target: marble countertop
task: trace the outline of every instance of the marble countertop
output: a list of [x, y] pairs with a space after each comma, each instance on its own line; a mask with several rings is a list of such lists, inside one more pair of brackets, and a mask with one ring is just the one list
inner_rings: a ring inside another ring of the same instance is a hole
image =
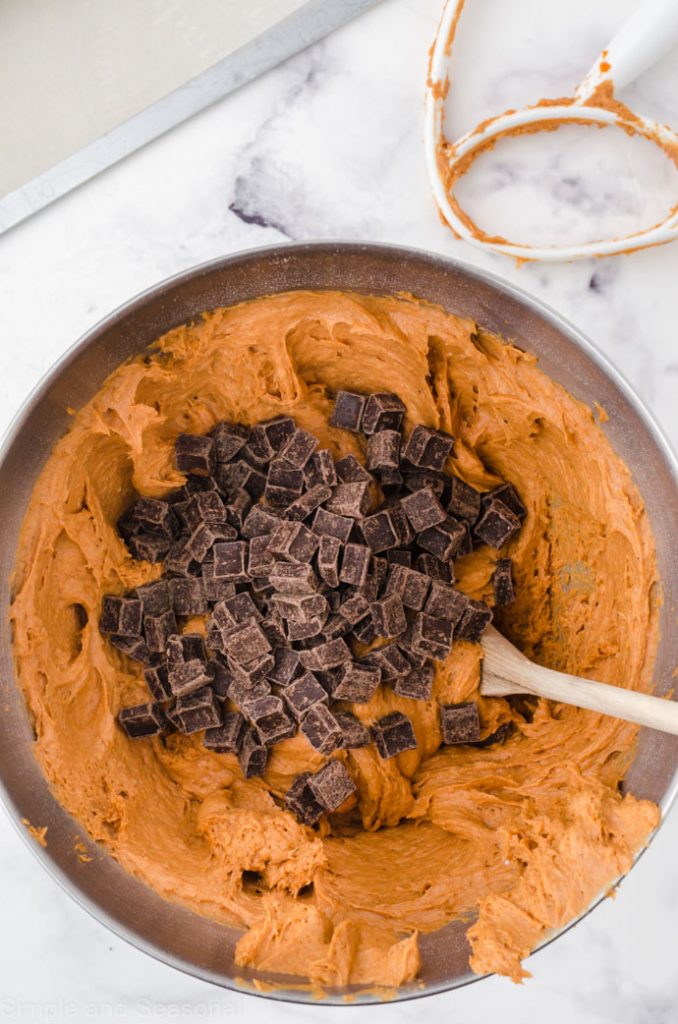
[[[96, 320], [140, 290], [197, 262], [245, 248], [291, 240], [342, 238], [401, 243], [450, 254], [497, 273], [555, 307], [589, 335], [634, 385], [673, 442], [678, 445], [678, 354], [673, 303], [678, 277], [678, 245], [595, 263], [522, 266], [456, 241], [438, 220], [427, 183], [422, 149], [422, 89], [427, 51], [439, 13], [438, 0], [384, 0], [375, 10], [167, 135], [0, 239], [0, 428], [4, 428], [32, 386], [62, 352]], [[69, 899], [41, 869], [4, 816], [0, 815], [0, 890], [3, 908], [0, 935], [0, 1018], [5, 1021], [106, 1020], [133, 1022], [149, 1019], [285, 1021], [353, 1019], [367, 1010], [277, 1005], [214, 988], [157, 963], [113, 936]], [[547, 1017], [552, 1024], [672, 1024], [678, 1019], [678, 873], [678, 812], [674, 812], [618, 892], [573, 930], [527, 962], [534, 977], [520, 988], [498, 977], [425, 1001], [371, 1008], [372, 1018], [407, 1023], [425, 1013], [433, 1020], [482, 1024], [498, 1019], [517, 1024]], [[568, 0], [568, 4], [544, 5], [532, 0], [469, 0], [460, 31], [450, 116], [457, 130], [516, 103], [571, 91], [633, 0]], [[652, 213], [667, 182], [667, 168], [645, 152], [606, 141], [569, 138], [560, 150], [550, 138], [541, 149], [496, 151], [464, 194], [475, 211], [526, 231], [588, 229], [591, 236]], [[625, 96], [644, 112], [678, 124], [678, 61], [668, 56]]]

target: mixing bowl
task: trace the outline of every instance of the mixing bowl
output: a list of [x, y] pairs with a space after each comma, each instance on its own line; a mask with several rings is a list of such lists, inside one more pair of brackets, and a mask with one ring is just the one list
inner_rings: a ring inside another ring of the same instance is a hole
[[[83, 836], [79, 827], [55, 799], [32, 752], [32, 729], [13, 672], [8, 607], [17, 536], [36, 479], [54, 444], [69, 427], [68, 409], [86, 404], [112, 370], [169, 329], [209, 309], [289, 289], [346, 289], [372, 293], [408, 292], [482, 324], [538, 356], [541, 368], [586, 404], [600, 403], [610, 416], [603, 429], [628, 466], [645, 501], [657, 543], [659, 571], [663, 584], [662, 631], [655, 676], [658, 694], [668, 691], [678, 659], [678, 633], [673, 622], [678, 601], [678, 546], [674, 540], [678, 511], [678, 463], [654, 422], [619, 374], [574, 327], [533, 299], [493, 277], [443, 257], [395, 247], [327, 243], [258, 250], [213, 261], [169, 279], [130, 301], [93, 328], [54, 366], [27, 401], [12, 426], [0, 452], [0, 599], [3, 614], [0, 635], [0, 779], [8, 811], [41, 862], [78, 902], [119, 935], [164, 962], [221, 986], [254, 988], [257, 981], [277, 983], [264, 994], [273, 998], [302, 1001], [314, 999], [313, 993], [294, 987], [294, 979], [263, 977], [235, 966], [232, 956], [239, 932], [167, 901], [127, 873], [104, 850]], [[422, 967], [419, 983], [404, 987], [398, 994], [403, 999], [450, 989], [477, 979], [469, 970], [465, 925], [459, 921], [421, 939]], [[643, 730], [625, 786], [634, 794], [657, 801], [665, 814], [678, 789], [678, 738]], [[30, 837], [21, 820], [49, 829], [44, 849]], [[84, 863], [73, 842], [80, 834], [91, 861]], [[341, 1003], [347, 992], [328, 992], [327, 1000]], [[378, 1000], [378, 994], [361, 994], [362, 1001]]]

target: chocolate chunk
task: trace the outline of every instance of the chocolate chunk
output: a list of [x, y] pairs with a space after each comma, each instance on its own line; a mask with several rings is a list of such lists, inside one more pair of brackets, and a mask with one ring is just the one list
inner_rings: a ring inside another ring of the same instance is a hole
[[251, 596], [248, 592], [243, 592], [225, 599], [219, 603], [219, 607], [223, 610], [222, 614], [229, 616], [231, 620], [231, 625], [241, 624], [250, 619], [261, 620], [263, 616], [255, 604]]
[[135, 559], [139, 561], [146, 561], [153, 564], [163, 561], [171, 547], [171, 542], [168, 537], [152, 534], [141, 534], [129, 537], [126, 542], [131, 555]]
[[171, 636], [168, 640], [166, 649], [168, 660], [171, 664], [178, 664], [194, 660], [206, 660], [206, 651], [203, 637], [199, 634], [195, 633], [184, 634]]
[[260, 657], [269, 654], [271, 647], [265, 634], [257, 622], [251, 620], [233, 628], [224, 638], [224, 646], [230, 659], [240, 665], [244, 665]]
[[248, 553], [247, 572], [250, 577], [260, 577], [268, 574], [275, 563], [275, 557], [270, 550], [270, 535], [260, 535], [252, 538], [249, 543]]
[[334, 682], [332, 690], [332, 697], [337, 700], [344, 700], [359, 703], [367, 703], [375, 693], [381, 681], [381, 674], [379, 669], [373, 666], [351, 662], [343, 665]]
[[339, 612], [349, 623], [353, 625], [365, 618], [369, 614], [370, 608], [370, 604], [362, 594], [358, 593], [353, 593], [344, 599], [340, 605]]
[[374, 553], [379, 552], [400, 546], [401, 540], [394, 508], [387, 508], [367, 517], [360, 524], [360, 528], [367, 544]]
[[322, 504], [333, 495], [333, 491], [331, 487], [323, 484], [319, 484], [312, 487], [301, 495], [287, 506], [284, 513], [286, 519], [297, 521], [305, 520]]
[[307, 711], [300, 724], [300, 730], [313, 748], [324, 754], [329, 754], [340, 746], [342, 738], [342, 731], [336, 719], [324, 703], [318, 702]]
[[508, 506], [498, 499], [493, 499], [486, 507], [474, 530], [475, 537], [497, 550], [504, 546], [520, 529], [520, 519]]
[[429, 553], [423, 553], [418, 555], [415, 561], [415, 569], [431, 579], [446, 583], [450, 583], [454, 582], [450, 563], [441, 561]]
[[205, 491], [192, 495], [190, 500], [175, 507], [182, 520], [191, 531], [202, 523], [215, 524], [224, 524], [226, 520], [226, 506], [216, 491]]
[[228, 698], [239, 708], [242, 708], [249, 702], [271, 696], [271, 688], [269, 684], [266, 680], [260, 680], [254, 684], [243, 678], [234, 678], [229, 688]]
[[269, 535], [280, 523], [280, 516], [269, 509], [262, 505], [253, 505], [251, 509], [246, 516], [242, 529], [242, 536], [248, 540], [256, 536]]
[[453, 558], [465, 533], [463, 525], [448, 515], [444, 521], [417, 534], [417, 543], [436, 558], [443, 562], [447, 562]]
[[347, 543], [355, 521], [354, 518], [338, 515], [324, 508], [318, 508], [314, 517], [312, 527], [313, 531], [319, 536], [331, 536], [339, 540], [343, 543]]
[[311, 433], [300, 428], [296, 428], [293, 434], [290, 435], [280, 450], [279, 457], [298, 469], [303, 469], [317, 447], [318, 441]]
[[339, 391], [336, 396], [334, 409], [329, 421], [330, 425], [355, 432], [359, 432], [361, 428], [362, 417], [367, 399], [364, 395], [347, 391]]
[[437, 471], [442, 471], [449, 456], [453, 454], [454, 444], [454, 437], [442, 431], [432, 429], [418, 424], [413, 430], [403, 450], [403, 458], [415, 467]]
[[264, 473], [251, 465], [243, 459], [239, 459], [238, 461], [230, 464], [218, 464], [214, 475], [220, 490], [230, 501], [230, 496], [244, 490], [256, 501], [264, 494], [266, 483], [266, 477]]
[[351, 626], [338, 612], [330, 614], [323, 627], [322, 634], [326, 640], [330, 640], [347, 636], [353, 631]]
[[132, 659], [140, 662], [144, 664], [150, 664], [153, 659], [153, 654], [149, 650], [145, 641], [141, 637], [125, 636], [115, 634], [111, 634], [108, 638], [108, 642], [114, 647]]
[[475, 743], [480, 739], [480, 723], [477, 703], [471, 701], [457, 704], [442, 705], [440, 709], [440, 722], [444, 745]]
[[358, 622], [353, 628], [353, 635], [361, 644], [370, 644], [376, 637], [371, 616], [368, 616]]
[[246, 580], [247, 576], [246, 568], [248, 555], [248, 547], [245, 541], [225, 541], [214, 544], [214, 577], [230, 581]]
[[180, 434], [175, 443], [176, 466], [180, 472], [191, 474], [202, 473], [210, 476], [214, 471], [216, 462], [213, 439], [206, 435], [200, 435]]
[[168, 669], [168, 679], [173, 695], [177, 697], [182, 697], [207, 687], [211, 684], [212, 678], [204, 662], [197, 659], [192, 659], [184, 662], [170, 663]]
[[370, 743], [370, 734], [363, 724], [351, 713], [342, 711], [336, 711], [334, 715], [342, 730], [342, 736], [341, 747], [345, 749], [353, 749], [363, 747]]
[[[455, 557], [456, 560], [472, 553], [474, 546], [472, 537], [470, 524], [465, 521], [461, 521], [465, 532], [459, 544]], [[453, 578], [451, 582], [455, 582]]]
[[407, 472], [405, 468], [405, 464], [401, 464], [403, 473], [403, 484], [406, 489], [411, 492], [415, 492], [422, 489], [430, 489], [439, 500], [442, 500], [446, 487], [446, 483], [449, 478], [443, 474], [425, 470], [413, 471]]
[[437, 581], [432, 581], [430, 593], [425, 605], [424, 610], [427, 615], [434, 617], [446, 619], [454, 626], [460, 621], [469, 604], [469, 600], [463, 593]]
[[103, 598], [101, 615], [99, 621], [99, 628], [102, 633], [113, 633], [121, 637], [139, 637], [142, 630], [143, 607], [141, 601], [135, 598], [108, 595]]
[[396, 594], [400, 596], [404, 607], [418, 611], [423, 608], [431, 583], [429, 576], [423, 573], [405, 566], [396, 564], [391, 567], [388, 574], [386, 585], [386, 595]]
[[287, 638], [290, 642], [300, 641], [321, 636], [325, 621], [324, 617], [319, 617], [305, 622], [300, 622], [293, 620], [287, 620], [285, 627]]
[[293, 736], [296, 731], [296, 726], [285, 710], [282, 700], [273, 696], [267, 696], [251, 701], [247, 701], [242, 708], [244, 714], [255, 725], [261, 741], [268, 748], [286, 738]]
[[185, 552], [196, 562], [201, 563], [206, 559], [214, 544], [218, 541], [229, 541], [235, 539], [237, 535], [236, 530], [227, 524], [212, 524], [200, 523], [185, 543]]
[[273, 612], [269, 611], [267, 615], [263, 618], [260, 624], [263, 631], [273, 648], [277, 648], [286, 644], [286, 636], [282, 620]]
[[202, 563], [202, 580], [205, 597], [208, 602], [217, 602], [232, 596], [235, 594], [235, 584], [233, 581], [221, 578], [217, 578], [214, 573], [214, 561], [207, 561]]
[[374, 393], [369, 396], [366, 402], [362, 418], [361, 429], [364, 434], [371, 435], [379, 431], [389, 430], [400, 431], [405, 412], [405, 406], [397, 395], [388, 393]]
[[167, 584], [173, 612], [179, 616], [190, 616], [207, 614], [208, 605], [203, 578], [174, 578], [169, 580]]
[[144, 616], [144, 634], [147, 646], [150, 651], [154, 653], [164, 653], [166, 648], [169, 637], [177, 632], [177, 625], [174, 613], [170, 611], [157, 616]]
[[411, 721], [402, 712], [391, 712], [374, 723], [371, 730], [373, 739], [379, 754], [384, 759], [389, 759], [411, 749], [416, 749], [417, 743]]
[[415, 653], [443, 660], [447, 657], [451, 650], [453, 641], [453, 624], [447, 619], [434, 617], [421, 613], [414, 620], [412, 636], [412, 648]]
[[287, 687], [295, 677], [299, 675], [300, 671], [300, 666], [299, 653], [291, 648], [287, 647], [280, 647], [274, 651], [274, 666], [268, 675], [268, 679], [273, 683], [282, 687]]
[[124, 518], [125, 523], [130, 527], [132, 533], [143, 533], [160, 534], [172, 539], [178, 532], [178, 525], [175, 513], [169, 503], [165, 500], [142, 496], [135, 500], [128, 510]]
[[307, 482], [310, 487], [321, 485], [333, 487], [338, 483], [337, 475], [333, 458], [331, 452], [327, 449], [323, 449], [313, 454], [306, 465], [304, 471]]
[[274, 452], [279, 452], [287, 441], [293, 434], [296, 428], [296, 425], [292, 416], [280, 415], [261, 422], [258, 426], [265, 434], [271, 447]]
[[304, 475], [301, 469], [294, 466], [279, 458], [270, 464], [264, 492], [265, 500], [273, 505], [285, 506], [292, 502], [301, 495], [304, 485]]
[[379, 668], [382, 682], [391, 682], [407, 675], [412, 671], [412, 665], [395, 643], [390, 643], [374, 650], [367, 655], [361, 662]]
[[407, 628], [407, 622], [401, 597], [397, 594], [393, 593], [376, 602], [371, 605], [371, 613], [374, 629], [377, 636], [389, 639], [397, 636]]
[[319, 645], [309, 650], [300, 652], [300, 661], [305, 668], [312, 670], [325, 670], [337, 667], [351, 659], [351, 652], [346, 643], [341, 637]]
[[473, 600], [469, 600], [469, 604], [456, 629], [455, 636], [472, 642], [479, 642], [485, 627], [492, 621], [492, 612], [484, 603]]
[[242, 772], [246, 779], [263, 775], [266, 767], [268, 756], [268, 751], [261, 741], [256, 728], [249, 726], [246, 730], [241, 742], [241, 746], [238, 756]]
[[307, 784], [318, 802], [326, 811], [330, 812], [334, 811], [344, 803], [356, 790], [356, 785], [345, 766], [338, 760], [332, 759], [317, 772], [308, 778]]
[[314, 555], [319, 543], [319, 538], [302, 523], [285, 521], [280, 522], [271, 535], [269, 548], [273, 554], [278, 555], [287, 561], [302, 563], [308, 563]]
[[174, 695], [170, 686], [168, 676], [168, 667], [165, 663], [153, 666], [150, 666], [144, 670], [144, 678], [149, 690], [155, 701], [165, 703], [173, 698]]
[[320, 577], [332, 588], [337, 588], [340, 582], [339, 573], [339, 562], [342, 549], [342, 544], [336, 537], [328, 535], [321, 535], [319, 545], [317, 557], [317, 566]]
[[443, 522], [446, 518], [446, 514], [438, 499], [430, 487], [425, 487], [402, 498], [401, 505], [408, 519], [413, 530], [418, 533]]
[[481, 504], [483, 509], [493, 502], [499, 500], [505, 505], [520, 519], [524, 518], [527, 513], [525, 507], [512, 484], [504, 483], [481, 495]]
[[472, 523], [476, 520], [480, 512], [481, 496], [477, 490], [456, 476], [451, 476], [448, 483], [450, 496], [447, 508], [449, 514]]
[[189, 734], [220, 725], [222, 721], [222, 712], [213, 692], [208, 686], [204, 688], [178, 698], [175, 707], [173, 717], [179, 731]]
[[360, 544], [348, 543], [344, 549], [339, 577], [342, 582], [356, 586], [360, 586], [365, 582], [369, 570], [371, 555], [370, 548]]
[[226, 522], [234, 528], [238, 533], [242, 533], [245, 520], [252, 506], [252, 498], [244, 489], [233, 493], [229, 497], [228, 503], [225, 507]]
[[339, 515], [347, 517], [361, 517], [368, 511], [370, 504], [370, 495], [369, 482], [360, 482], [340, 483], [333, 490], [333, 494], [325, 503], [326, 509]]
[[395, 430], [381, 430], [369, 437], [367, 446], [366, 459], [366, 468], [372, 472], [379, 472], [387, 470], [397, 471], [399, 467], [401, 438], [399, 431]]
[[284, 689], [283, 694], [284, 701], [293, 717], [299, 722], [304, 715], [312, 706], [320, 701], [327, 702], [327, 693], [311, 672], [307, 671], [297, 679], [293, 681]]
[[386, 558], [389, 566], [401, 565], [407, 568], [412, 568], [413, 555], [411, 551], [407, 549], [391, 549], [386, 554]]
[[285, 595], [275, 594], [271, 599], [271, 605], [283, 619], [305, 622], [320, 616], [327, 618], [329, 611], [327, 599], [321, 593], [312, 593], [310, 594], [291, 594]]
[[118, 714], [118, 722], [129, 738], [136, 738], [159, 734], [166, 728], [166, 720], [161, 707], [158, 703], [147, 703], [121, 709]]
[[292, 785], [285, 795], [284, 799], [286, 806], [302, 824], [309, 826], [314, 825], [323, 813], [324, 808], [316, 799], [308, 784], [311, 772], [304, 772], [296, 777]]
[[201, 564], [193, 558], [190, 552], [186, 550], [185, 544], [186, 538], [182, 537], [172, 544], [164, 560], [164, 571], [185, 577], [196, 576], [201, 575]]
[[137, 587], [135, 591], [136, 598], [141, 601], [143, 614], [153, 616], [162, 614], [172, 609], [170, 598], [170, 593], [167, 580], [159, 579], [156, 581]]
[[431, 700], [433, 687], [434, 671], [432, 664], [428, 663], [420, 667], [413, 669], [410, 673], [397, 679], [394, 684], [394, 692], [399, 696], [414, 700], [425, 701]]
[[276, 451], [272, 445], [265, 429], [261, 424], [257, 424], [252, 429], [246, 446], [243, 453], [243, 457], [248, 461], [261, 468], [267, 466], [276, 453]]
[[247, 438], [247, 429], [239, 425], [233, 425], [226, 422], [219, 422], [210, 433], [213, 441], [213, 449], [216, 462], [225, 463], [231, 462], [246, 444]]
[[234, 675], [219, 658], [211, 658], [206, 665], [206, 672], [212, 677], [212, 688], [215, 695], [222, 702], [228, 699], [230, 694], [230, 688], [234, 681]]
[[301, 594], [315, 592], [318, 588], [318, 581], [311, 565], [307, 564], [276, 561], [268, 573], [271, 584], [278, 593], [285, 594]]
[[370, 475], [353, 454], [348, 454], [336, 462], [335, 467], [338, 479], [344, 483], [369, 483], [371, 479]]
[[204, 746], [208, 749], [218, 753], [238, 753], [241, 747], [242, 741], [246, 727], [245, 718], [238, 712], [228, 712], [223, 715], [223, 721], [221, 725], [211, 727], [206, 730], [204, 740]]

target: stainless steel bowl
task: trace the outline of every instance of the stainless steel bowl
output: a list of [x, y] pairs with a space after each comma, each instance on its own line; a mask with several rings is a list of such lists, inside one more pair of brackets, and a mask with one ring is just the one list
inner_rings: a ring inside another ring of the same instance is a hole
[[[347, 289], [375, 293], [409, 292], [474, 320], [536, 354], [543, 370], [585, 403], [599, 402], [610, 415], [604, 431], [630, 469], [647, 506], [657, 542], [660, 574], [663, 582], [662, 637], [656, 667], [657, 693], [667, 692], [678, 657], [678, 633], [673, 622], [678, 599], [678, 464], [665, 439], [632, 390], [584, 336], [553, 312], [511, 286], [450, 259], [395, 247], [329, 243], [264, 249], [216, 260], [165, 281], [124, 305], [88, 332], [51, 370], [24, 404], [0, 449], [0, 599], [4, 611], [0, 636], [0, 779], [9, 815], [27, 838], [21, 819], [49, 829], [46, 849], [28, 839], [39, 860], [77, 901], [115, 932], [154, 957], [198, 977], [231, 988], [256, 981], [257, 973], [234, 967], [233, 952], [239, 933], [170, 903], [122, 870], [104, 850], [89, 842], [90, 863], [82, 864], [72, 838], [82, 831], [53, 796], [32, 751], [32, 732], [20, 691], [14, 679], [7, 609], [18, 533], [37, 475], [70, 421], [65, 409], [86, 404], [112, 370], [167, 330], [211, 308], [289, 289]], [[469, 969], [465, 927], [458, 922], [422, 939], [421, 984], [402, 988], [401, 999], [455, 988], [476, 979]], [[657, 801], [665, 814], [678, 789], [678, 738], [643, 730], [626, 785], [634, 794]], [[294, 979], [268, 977], [282, 986], [266, 993], [267, 997], [310, 1002], [312, 995], [293, 989]], [[327, 1000], [341, 1003], [346, 992], [330, 992]]]

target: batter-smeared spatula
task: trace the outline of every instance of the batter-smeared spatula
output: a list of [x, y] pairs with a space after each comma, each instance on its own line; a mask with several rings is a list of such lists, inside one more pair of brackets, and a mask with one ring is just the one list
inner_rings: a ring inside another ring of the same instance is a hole
[[578, 677], [546, 668], [530, 661], [492, 626], [487, 626], [481, 641], [484, 655], [480, 691], [486, 697], [522, 694], [537, 696], [607, 714], [658, 730], [678, 735], [678, 702]]

